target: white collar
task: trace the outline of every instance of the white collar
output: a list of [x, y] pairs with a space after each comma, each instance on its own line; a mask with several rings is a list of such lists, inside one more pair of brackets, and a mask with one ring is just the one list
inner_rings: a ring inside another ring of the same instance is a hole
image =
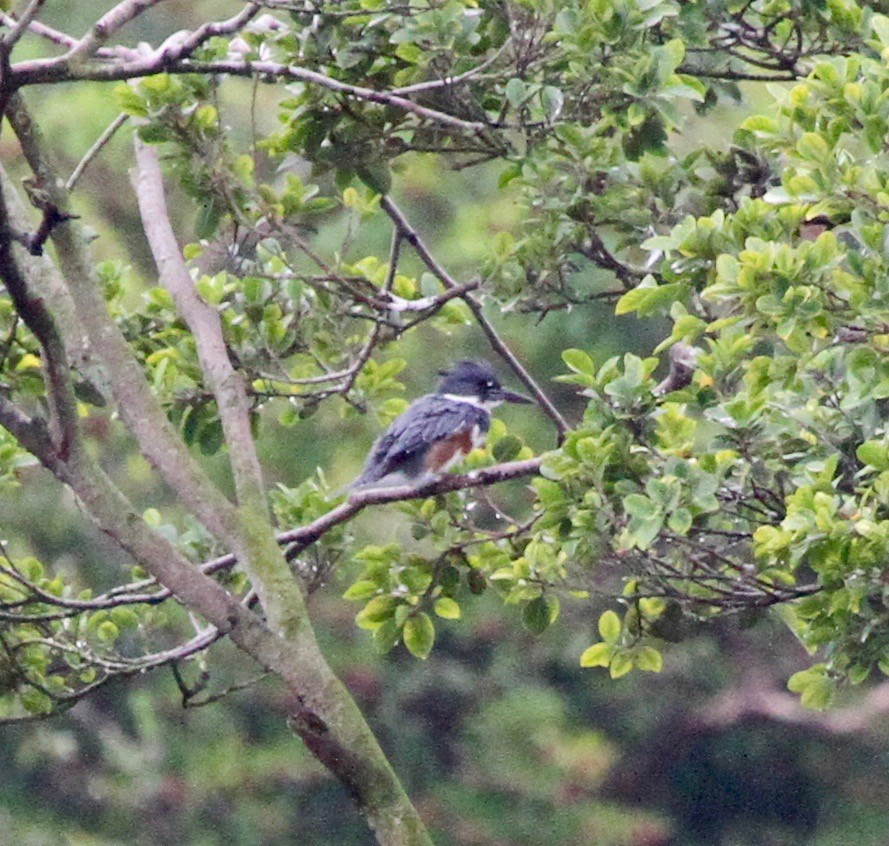
[[466, 404], [483, 410], [489, 413], [495, 408], [500, 405], [500, 401], [485, 402], [475, 398], [446, 393], [437, 395], [449, 401]]

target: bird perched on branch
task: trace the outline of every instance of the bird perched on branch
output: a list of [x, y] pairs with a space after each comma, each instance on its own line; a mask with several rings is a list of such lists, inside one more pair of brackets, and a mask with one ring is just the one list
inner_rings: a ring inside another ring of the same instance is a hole
[[503, 402], [532, 403], [531, 399], [503, 388], [488, 362], [466, 360], [458, 363], [450, 371], [441, 371], [442, 378], [435, 392], [419, 398], [393, 422], [387, 431], [374, 445], [362, 473], [352, 484], [351, 488], [385, 487], [426, 482], [445, 472], [474, 449], [484, 444], [491, 423], [491, 411]]

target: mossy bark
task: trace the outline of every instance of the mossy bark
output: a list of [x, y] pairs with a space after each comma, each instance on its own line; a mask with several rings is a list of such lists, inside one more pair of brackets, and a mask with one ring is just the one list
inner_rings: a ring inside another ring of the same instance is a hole
[[[210, 577], [202, 573], [144, 521], [85, 448], [77, 428], [64, 455], [35, 440], [32, 447], [48, 468], [75, 492], [94, 521], [183, 604], [229, 635], [232, 642], [286, 684], [292, 705], [288, 723], [317, 758], [341, 781], [360, 809], [381, 846], [431, 846], [432, 839], [352, 697], [332, 671], [318, 645], [301, 591], [275, 539], [274, 529], [259, 495], [237, 508], [215, 488], [191, 456], [151, 392], [141, 368], [109, 314], [84, 239], [76, 224], [61, 224], [52, 233], [62, 273], [45, 285], [46, 262], [32, 267], [30, 256], [18, 256], [26, 275], [33, 270], [45, 305], [57, 324], [68, 352], [86, 339], [128, 426], [146, 454], [178, 495], [181, 502], [238, 556], [263, 597], [266, 621], [259, 617]], [[62, 211], [68, 201], [19, 95], [11, 98], [9, 116], [30, 164]]]

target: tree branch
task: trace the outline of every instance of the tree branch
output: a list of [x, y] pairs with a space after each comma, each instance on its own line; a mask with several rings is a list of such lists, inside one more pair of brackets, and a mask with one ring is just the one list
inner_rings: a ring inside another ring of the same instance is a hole
[[31, 418], [7, 398], [0, 396], [0, 425], [13, 435], [23, 448], [39, 459], [45, 457], [47, 462], [52, 462], [55, 457], [55, 448], [45, 421], [39, 418]]
[[473, 133], [481, 132], [489, 128], [485, 122], [464, 120], [443, 112], [417, 104], [406, 98], [369, 88], [347, 84], [321, 73], [296, 66], [267, 61], [248, 62], [234, 60], [194, 61], [171, 59], [165, 52], [154, 52], [149, 56], [125, 61], [69, 67], [63, 57], [23, 61], [12, 65], [10, 70], [11, 84], [16, 87], [80, 80], [115, 81], [135, 79], [160, 73], [181, 74], [222, 74], [254, 78], [274, 83], [282, 79], [308, 83], [364, 101], [393, 107], [434, 123]]
[[726, 690], [690, 716], [695, 724], [711, 728], [726, 728], [751, 718], [764, 718], [778, 722], [803, 726], [833, 734], [845, 735], [865, 731], [873, 727], [876, 720], [889, 713], [889, 682], [880, 683], [871, 689], [860, 704], [831, 710], [824, 713], [805, 708], [796, 696], [762, 682], [757, 684]]
[[10, 26], [10, 31], [2, 38], [2, 52], [7, 56], [12, 49], [28, 29], [36, 16], [47, 0], [31, 0], [19, 17]]
[[177, 33], [172, 36], [157, 50], [163, 57], [164, 61], [179, 61], [190, 56], [202, 45], [211, 38], [224, 35], [229, 35], [240, 31], [261, 9], [262, 4], [250, 2], [237, 14], [227, 20], [207, 22], [190, 33]]
[[511, 43], [511, 37], [507, 37], [499, 48], [480, 64], [475, 67], [455, 76], [450, 76], [429, 80], [389, 90], [391, 94], [402, 96], [409, 94], [443, 88], [456, 86], [477, 76], [492, 66], [504, 53]]
[[619, 279], [625, 290], [632, 288], [644, 278], [648, 271], [630, 267], [617, 259], [607, 248], [598, 233], [592, 231], [590, 235], [590, 246], [578, 246], [577, 249], [579, 253], [601, 268], [611, 271]]
[[86, 152], [72, 172], [65, 184], [66, 191], [71, 192], [87, 167], [111, 139], [118, 130], [125, 124], [129, 117], [126, 113], [121, 113], [108, 126]]
[[69, 378], [70, 371], [63, 340], [54, 319], [41, 298], [34, 296], [14, 254], [14, 234], [3, 189], [0, 186], [0, 275], [19, 315], [40, 343], [43, 354], [44, 373], [51, 415], [50, 430], [56, 454], [63, 461], [67, 458], [69, 447], [75, 437], [78, 426], [76, 403]]
[[[47, 288], [48, 302], [58, 316], [73, 307], [107, 378], [118, 405], [122, 419], [136, 438], [143, 453], [183, 502], [211, 533], [234, 552], [238, 548], [240, 536], [237, 516], [231, 503], [212, 483], [185, 447], [145, 380], [142, 369], [119, 328], [111, 319], [84, 239], [70, 222], [55, 227], [52, 233], [64, 279]], [[43, 150], [41, 141], [20, 94], [16, 93], [9, 101], [8, 116], [28, 162], [52, 202], [63, 211], [67, 208], [68, 196]], [[75, 327], [66, 325], [69, 332]]]
[[230, 361], [219, 314], [198, 295], [183, 259], [170, 222], [157, 149], [141, 142], [134, 134], [137, 169], [133, 180], [143, 225], [164, 287], [168, 290], [194, 337], [201, 369], [215, 397], [229, 454], [239, 505], [240, 536], [234, 549], [251, 578], [274, 630], [298, 630], [306, 611], [298, 584], [274, 539], [262, 473], [253, 438], [250, 420], [251, 407], [242, 375], [235, 370]]
[[449, 474], [419, 486], [405, 485], [383, 488], [370, 488], [353, 492], [346, 501], [313, 522], [304, 526], [278, 534], [278, 543], [293, 545], [287, 550], [287, 558], [291, 560], [331, 529], [349, 520], [366, 507], [394, 502], [426, 498], [440, 494], [476, 487], [487, 486], [511, 479], [538, 474], [542, 460], [541, 456], [529, 459], [496, 465], [462, 474]]
[[216, 399], [230, 457], [239, 503], [263, 510], [267, 509], [261, 469], [254, 445], [250, 423], [250, 404], [242, 377], [231, 364], [218, 313], [199, 296], [183, 259], [169, 218], [157, 148], [144, 144], [134, 133], [134, 144], [137, 166], [132, 178], [144, 229], [163, 285], [170, 293], [178, 310], [195, 338], [199, 362]]
[[92, 56], [117, 31], [152, 7], [160, 4], [164, 0], [124, 0], [101, 17], [79, 41], [64, 55], [56, 60], [66, 66], [73, 66]]
[[[290, 546], [285, 556], [291, 561], [332, 529], [350, 520], [367, 507], [424, 498], [454, 491], [488, 486], [509, 480], [537, 474], [542, 459], [538, 457], [522, 461], [500, 464], [463, 474], [450, 474], [421, 486], [404, 486], [385, 488], [369, 488], [353, 493], [350, 499], [311, 523], [281, 532], [275, 538], [280, 546]], [[68, 617], [79, 613], [136, 604], [159, 604], [174, 596], [168, 588], [159, 587], [156, 579], [150, 578], [118, 586], [101, 595], [86, 600], [50, 595], [20, 575], [18, 579], [41, 604], [49, 605], [62, 610], [29, 615], [15, 614], [8, 609], [25, 605], [27, 600], [0, 605], [0, 618], [21, 621], [46, 621]], [[206, 561], [198, 569], [207, 576], [231, 569], [239, 562], [234, 554], [228, 553]], [[0, 399], [0, 423], [18, 436], [18, 432], [5, 423], [7, 409]], [[27, 417], [18, 423], [23, 427], [31, 423]]]

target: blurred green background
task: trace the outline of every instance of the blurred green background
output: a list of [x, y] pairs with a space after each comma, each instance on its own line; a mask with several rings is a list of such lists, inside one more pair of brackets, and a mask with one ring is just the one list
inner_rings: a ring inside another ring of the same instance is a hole
[[[775, 720], [731, 715], [730, 703], [750, 685], [764, 684], [780, 696], [785, 678], [804, 664], [804, 652], [776, 622], [729, 619], [694, 633], [667, 653], [664, 672], [610, 680], [604, 670], [580, 670], [577, 656], [591, 641], [599, 608], [565, 603], [561, 623], [535, 639], [495, 598], [480, 596], [459, 622], [444, 624], [430, 660], [418, 662], [400, 648], [381, 659], [352, 620], [356, 608], [339, 598], [350, 577], [347, 567], [311, 598], [311, 611], [327, 655], [358, 701], [441, 846], [630, 846], [739, 845], [884, 846], [889, 843], [889, 729], [886, 719], [846, 732], [819, 716]], [[264, 682], [204, 708], [183, 710], [171, 674], [165, 671], [107, 688], [60, 719], [0, 730], [0, 842], [26, 846], [140, 844], [267, 846], [371, 843], [370, 835], [345, 794], [285, 728], [278, 689]], [[518, 212], [508, 193], [496, 189], [497, 169], [451, 172], [433, 156], [404, 160], [394, 192], [447, 267], [459, 278], [471, 277], [495, 232], [515, 226]], [[121, 575], [124, 560], [82, 517], [70, 498], [37, 470], [21, 491], [0, 497], [0, 530], [16, 550], [93, 584], [110, 584]], [[334, 486], [352, 478], [379, 428], [370, 416], [345, 416], [332, 405], [293, 428], [281, 429], [270, 414], [261, 430], [261, 448], [270, 483], [297, 484], [321, 466]], [[503, 333], [542, 381], [560, 373], [560, 350], [580, 346], [600, 361], [617, 352], [650, 350], [650, 329], [631, 318], [618, 320], [604, 307], [552, 313], [539, 325], [520, 315], [497, 317]], [[96, 231], [95, 256], [130, 263], [148, 285], [153, 271], [128, 183], [129, 131], [123, 130], [87, 172], [78, 192], [78, 211]], [[81, 85], [28, 92], [44, 131], [67, 172], [117, 112], [108, 87]], [[427, 391], [439, 366], [487, 351], [476, 329], [466, 327], [448, 336], [422, 328], [399, 351], [413, 363], [404, 377], [409, 398]], [[129, 443], [99, 414], [88, 423], [103, 445], [103, 461], [140, 506], [165, 509], [165, 493]], [[226, 10], [225, 4], [170, 2], [148, 17], [133, 37], [152, 40]], [[550, 447], [553, 435], [542, 415], [518, 407], [502, 414], [537, 450]], [[45, 19], [75, 33], [85, 28], [96, 5], [57, 1], [48, 5]], [[251, 676], [242, 659], [224, 646], [213, 660], [213, 689]], [[385, 254], [389, 233], [382, 219], [353, 242], [352, 255]], [[403, 531], [396, 509], [362, 514], [361, 524], [371, 537]], [[694, 132], [715, 134], [743, 117], [721, 105]], [[227, 119], [244, 127], [249, 85], [233, 85]], [[314, 236], [320, 250], [336, 248], [343, 233], [334, 219]], [[3, 164], [25, 175], [9, 132], [0, 135]], [[175, 204], [183, 243], [189, 239], [195, 209], [185, 200]], [[273, 125], [277, 91], [261, 91], [259, 120]], [[582, 408], [568, 389], [547, 384], [570, 417]], [[224, 481], [224, 456], [210, 463]], [[520, 484], [494, 496], [522, 495]]]

